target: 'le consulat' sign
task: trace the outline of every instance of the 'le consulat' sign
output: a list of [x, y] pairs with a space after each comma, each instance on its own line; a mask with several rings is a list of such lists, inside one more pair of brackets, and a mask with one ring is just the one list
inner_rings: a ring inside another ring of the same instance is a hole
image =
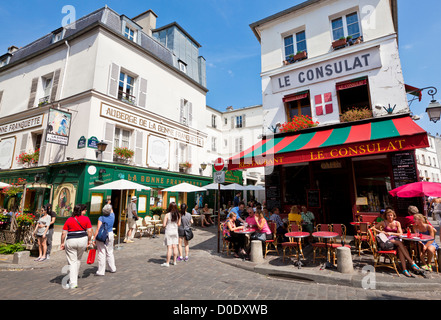
[[342, 77], [353, 74], [382, 67], [379, 48], [377, 47], [365, 50], [352, 54], [340, 57], [336, 59], [328, 60], [302, 68], [297, 69], [283, 74], [272, 77], [272, 83], [273, 93], [279, 92], [316, 83]]
[[186, 132], [151, 119], [134, 114], [126, 111], [103, 103], [101, 107], [101, 117], [104, 117], [146, 130], [165, 136], [179, 140], [200, 147], [204, 147], [204, 138], [195, 134], [190, 132]]

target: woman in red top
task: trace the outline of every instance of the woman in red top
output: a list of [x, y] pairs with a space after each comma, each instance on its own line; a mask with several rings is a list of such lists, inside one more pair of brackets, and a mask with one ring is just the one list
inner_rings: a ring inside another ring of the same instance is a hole
[[78, 275], [81, 263], [81, 258], [87, 247], [87, 246], [91, 244], [92, 230], [92, 226], [89, 218], [85, 215], [87, 206], [83, 204], [80, 204], [75, 206], [71, 217], [67, 219], [63, 227], [60, 248], [61, 250], [65, 250], [70, 270], [70, 279], [69, 288], [77, 288], [78, 284]]

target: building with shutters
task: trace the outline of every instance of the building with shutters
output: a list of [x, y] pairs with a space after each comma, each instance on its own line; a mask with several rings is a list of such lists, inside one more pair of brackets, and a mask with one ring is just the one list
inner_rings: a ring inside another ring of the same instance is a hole
[[[349, 227], [349, 222], [357, 220], [361, 216], [378, 216], [380, 209], [393, 205], [399, 215], [406, 215], [409, 201], [423, 209], [419, 199], [404, 200], [391, 197], [388, 193], [391, 189], [419, 179], [414, 150], [429, 147], [427, 133], [413, 121], [406, 97], [406, 90], [399, 56], [398, 35], [398, 12], [396, 0], [309, 0], [253, 23], [249, 26], [261, 45], [261, 72], [263, 109], [265, 134], [262, 140], [253, 145], [247, 145], [242, 152], [230, 158], [228, 166], [230, 170], [266, 167], [266, 203], [269, 208], [278, 207], [285, 213], [294, 205], [306, 205], [316, 215], [316, 223], [342, 223]], [[311, 117], [311, 122], [304, 127], [301, 117]], [[279, 128], [273, 133], [269, 128]]]
[[[19, 177], [26, 179], [24, 196], [19, 198], [0, 195], [0, 207], [18, 206], [20, 201], [25, 210], [33, 211], [44, 203], [51, 202], [59, 217], [56, 223], [60, 224], [71, 214], [74, 204], [87, 203], [93, 221], [98, 216], [105, 199], [111, 199], [117, 210], [123, 210], [128, 195], [110, 191], [92, 192], [91, 187], [122, 178], [148, 185], [153, 190], [135, 193], [140, 197], [139, 211], [142, 216], [155, 206], [166, 207], [170, 201], [194, 203], [194, 194], [179, 198], [178, 194], [161, 193], [162, 189], [185, 181], [200, 186], [211, 183], [211, 170], [201, 170], [200, 165], [215, 160], [209, 148], [204, 115], [206, 111], [206, 78], [205, 59], [199, 55], [200, 44], [176, 22], [157, 28], [157, 14], [149, 10], [131, 19], [114, 11], [107, 6], [79, 19], [70, 25], [64, 26], [21, 48], [12, 46], [0, 59], [0, 182], [17, 183]], [[120, 156], [126, 147], [133, 155], [128, 159]], [[101, 142], [108, 145], [103, 153], [97, 149]], [[34, 157], [34, 162], [23, 161], [24, 155]]]

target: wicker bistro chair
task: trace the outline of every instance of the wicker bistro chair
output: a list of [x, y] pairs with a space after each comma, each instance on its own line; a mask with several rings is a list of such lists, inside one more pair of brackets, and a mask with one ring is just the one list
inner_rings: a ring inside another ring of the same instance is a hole
[[[265, 243], [265, 248], [264, 257], [266, 258], [267, 253], [271, 252], [275, 252], [278, 254], [279, 254], [277, 246], [278, 246], [277, 233], [277, 228], [276, 223], [272, 222], [273, 221], [268, 221], [268, 226], [272, 232], [273, 236], [273, 239], [271, 240], [266, 240]], [[274, 248], [272, 249], [271, 250], [271, 245]]]
[[223, 234], [223, 229], [225, 222], [221, 222], [219, 225], [219, 228], [220, 234], [222, 237], [222, 248], [221, 252], [223, 253], [226, 252], [227, 256], [228, 256], [231, 250], [230, 245], [231, 244], [229, 240], [225, 238], [225, 237]]
[[[368, 228], [368, 233], [370, 241], [370, 246], [372, 249], [374, 260], [374, 266], [375, 270], [379, 267], [385, 267], [390, 268], [396, 271], [397, 275], [400, 276], [396, 264], [398, 259], [397, 256], [397, 250], [383, 251], [378, 247], [377, 243], [376, 236], [372, 228]], [[383, 262], [380, 262], [380, 258], [382, 258], [383, 256]], [[386, 258], [391, 262], [388, 263], [386, 262]]]
[[[283, 256], [282, 260], [284, 263], [285, 257], [297, 256], [298, 258], [299, 254], [301, 254], [304, 260], [305, 258], [302, 249], [302, 245], [303, 239], [299, 239], [295, 240], [292, 238], [288, 239], [291, 241], [287, 242], [284, 242], [281, 244], [282, 248]], [[297, 224], [295, 222], [291, 224], [290, 228], [290, 232], [300, 232], [302, 231], [302, 227]], [[293, 248], [294, 249], [296, 250], [296, 254], [294, 256], [293, 252]], [[286, 249], [289, 249], [289, 254], [286, 254]]]
[[[318, 238], [318, 241], [311, 244], [313, 248], [313, 263], [315, 263], [315, 259], [318, 258], [323, 258], [327, 259], [327, 256], [325, 251], [325, 255], [323, 255], [317, 256], [317, 250], [321, 251], [322, 247], [323, 249], [324, 247], [326, 252], [327, 250], [325, 242], [320, 238]], [[323, 231], [331, 231], [331, 225], [325, 224], [317, 224], [314, 230], [314, 232]]]
[[[355, 247], [358, 248], [358, 255], [360, 256], [362, 251], [371, 251], [372, 253], [372, 249], [370, 243], [370, 239], [368, 233], [369, 226], [369, 222], [361, 222], [356, 228], [356, 235], [354, 235], [354, 239]], [[368, 244], [369, 248], [367, 248], [363, 249], [362, 247], [363, 243]]]
[[144, 219], [141, 218], [136, 221], [136, 232], [139, 233], [139, 237], [140, 239], [142, 238], [142, 234], [146, 232], [148, 229], [148, 228], [144, 223]]
[[160, 223], [156, 222], [154, 226], [155, 226], [155, 228], [154, 232], [157, 232], [158, 236], [160, 234], [161, 230], [161, 229], [163, 226], [164, 217], [157, 215], [153, 215], [153, 220], [161, 220], [161, 222]]
[[[334, 266], [336, 262], [336, 249], [340, 247], [342, 247], [342, 242], [346, 243], [346, 226], [343, 224], [332, 224], [331, 227], [333, 232], [335, 232], [339, 234], [338, 238], [332, 239], [330, 243], [328, 243], [328, 245], [331, 250], [332, 257]], [[348, 248], [352, 247], [348, 244], [343, 245]]]

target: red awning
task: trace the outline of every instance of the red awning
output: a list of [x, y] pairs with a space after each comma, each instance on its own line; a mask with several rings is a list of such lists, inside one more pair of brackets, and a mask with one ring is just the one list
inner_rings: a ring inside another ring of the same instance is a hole
[[260, 142], [228, 160], [228, 170], [235, 170], [256, 167], [302, 163], [314, 161], [333, 160], [340, 158], [353, 157], [412, 150], [429, 146], [426, 132], [420, 127], [407, 115], [401, 115], [393, 118], [379, 119], [372, 121], [355, 124], [339, 125], [332, 128], [315, 128], [293, 133], [289, 135], [282, 135], [260, 141]]
[[336, 90], [338, 91], [348, 89], [365, 85], [367, 85], [367, 78], [363, 78], [365, 79], [359, 79], [347, 81], [339, 83], [336, 84]]
[[283, 102], [286, 103], [303, 99], [308, 97], [309, 93], [310, 92], [300, 92], [302, 93], [298, 93], [286, 96], [283, 98]]

